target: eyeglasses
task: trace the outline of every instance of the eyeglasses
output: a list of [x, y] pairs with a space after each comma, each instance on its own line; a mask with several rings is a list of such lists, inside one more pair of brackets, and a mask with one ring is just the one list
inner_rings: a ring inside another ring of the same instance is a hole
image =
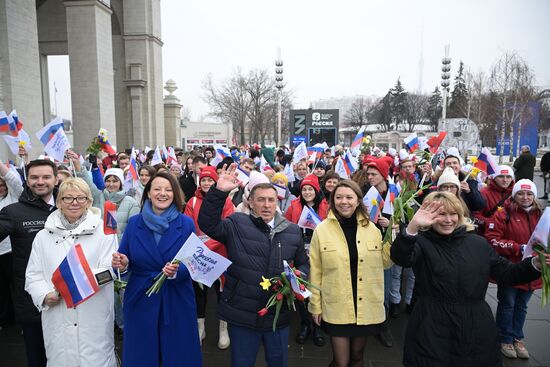
[[82, 204], [86, 203], [88, 199], [86, 196], [80, 196], [76, 197], [62, 197], [61, 199], [63, 203], [67, 204], [71, 204], [76, 200], [77, 203]]

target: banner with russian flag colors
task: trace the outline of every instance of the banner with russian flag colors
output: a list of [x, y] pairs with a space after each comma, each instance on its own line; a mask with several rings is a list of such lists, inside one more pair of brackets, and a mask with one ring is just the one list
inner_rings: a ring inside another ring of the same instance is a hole
[[404, 139], [404, 141], [410, 153], [414, 153], [419, 147], [419, 143], [418, 138], [416, 133], [413, 133]]
[[110, 201], [105, 201], [104, 206], [103, 221], [104, 219], [104, 232], [106, 235], [113, 234], [117, 234], [118, 224], [116, 219], [117, 207], [115, 203]]
[[483, 147], [474, 165], [477, 168], [489, 175], [496, 173], [500, 169], [494, 158], [490, 152], [486, 147]]
[[305, 142], [301, 142], [295, 149], [294, 151], [293, 158], [293, 163], [297, 163], [301, 161], [303, 159], [307, 159], [308, 157], [308, 153], [307, 148]]
[[363, 201], [366, 206], [369, 213], [369, 218], [372, 222], [376, 223], [378, 219], [381, 209], [384, 205], [384, 201], [378, 190], [372, 185], [367, 194], [363, 197]]
[[239, 166], [237, 166], [236, 171], [237, 175], [236, 177], [239, 182], [240, 182], [240, 186], [243, 187], [248, 183], [250, 179], [249, 174], [248, 174]]
[[344, 164], [344, 161], [342, 157], [337, 157], [336, 160], [334, 168], [335, 173], [336, 173], [343, 179], [349, 179], [351, 174]]
[[59, 129], [63, 129], [63, 120], [59, 117], [55, 117], [52, 121], [45, 126], [36, 133], [37, 138], [41, 141], [45, 147], [48, 143], [54, 136]]
[[306, 228], [314, 230], [318, 224], [319, 224], [323, 221], [321, 219], [315, 211], [306, 205], [303, 208], [302, 212], [298, 221], [297, 225], [302, 228]]
[[18, 136], [20, 130], [22, 129], [23, 125], [22, 121], [19, 118], [17, 114], [16, 110], [12, 110], [12, 111], [8, 116], [9, 129], [9, 134], [14, 137]]
[[8, 117], [5, 111], [1, 110], [0, 111], [0, 132], [8, 132], [9, 130], [9, 122]]
[[272, 184], [275, 189], [276, 189], [278, 198], [280, 200], [284, 199], [286, 195], [286, 188], [282, 186], [276, 184]]
[[85, 301], [99, 291], [99, 287], [82, 249], [80, 244], [75, 244], [69, 250], [64, 259], [52, 275], [52, 282], [57, 290], [65, 301], [67, 308], [72, 308]]
[[227, 157], [231, 157], [231, 153], [228, 148], [218, 144], [214, 144], [215, 154], [214, 158], [211, 160], [210, 165], [215, 166], [220, 163]]

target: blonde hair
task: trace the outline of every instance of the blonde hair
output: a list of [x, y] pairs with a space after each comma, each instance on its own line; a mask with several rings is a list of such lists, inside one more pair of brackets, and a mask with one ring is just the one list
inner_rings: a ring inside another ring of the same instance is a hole
[[441, 203], [446, 210], [451, 212], [455, 212], [459, 215], [458, 223], [457, 227], [465, 226], [467, 231], [471, 231], [475, 229], [470, 218], [468, 217], [463, 204], [459, 198], [455, 195], [449, 192], [437, 192], [433, 192], [426, 196], [422, 203], [427, 205], [432, 202], [437, 201]]
[[65, 192], [71, 189], [82, 192], [87, 198], [87, 204], [86, 208], [89, 209], [92, 205], [93, 201], [93, 197], [89, 185], [81, 178], [68, 178], [60, 185], [56, 201], [56, 205], [59, 207], [61, 203], [62, 197], [64, 196]]

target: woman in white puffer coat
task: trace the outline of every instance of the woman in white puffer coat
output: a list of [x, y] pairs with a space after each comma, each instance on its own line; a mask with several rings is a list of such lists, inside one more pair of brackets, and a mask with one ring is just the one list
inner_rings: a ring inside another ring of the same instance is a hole
[[113, 324], [114, 320], [114, 293], [112, 281], [101, 286], [99, 291], [86, 300], [74, 307], [68, 308], [52, 283], [52, 275], [66, 256], [70, 248], [76, 244], [80, 245], [93, 273], [106, 271], [110, 272], [112, 255], [116, 250], [116, 235], [105, 235], [103, 231], [103, 223], [98, 209], [92, 207], [91, 191], [86, 183], [80, 178], [72, 178], [65, 181], [60, 187], [56, 202], [58, 209], [49, 216], [44, 227], [35, 238], [26, 272], [26, 280], [25, 289], [31, 296], [35, 305], [41, 312], [42, 325], [48, 367], [97, 367], [116, 367]]

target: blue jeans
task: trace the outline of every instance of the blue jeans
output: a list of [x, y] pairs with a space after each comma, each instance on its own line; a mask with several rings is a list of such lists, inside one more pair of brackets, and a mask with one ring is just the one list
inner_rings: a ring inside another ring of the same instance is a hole
[[522, 340], [524, 337], [523, 328], [526, 317], [528, 303], [533, 293], [532, 291], [526, 291], [511, 287], [505, 287], [499, 285], [497, 293], [498, 303], [496, 314], [496, 322], [499, 333], [499, 343], [512, 344], [514, 340]]
[[415, 279], [414, 273], [412, 268], [403, 268], [398, 265], [394, 265], [390, 268], [391, 272], [391, 276], [390, 297], [390, 302], [394, 304], [399, 304], [401, 301], [401, 276], [403, 272], [403, 279], [406, 283], [406, 287], [404, 292], [405, 300], [407, 305], [411, 304]]
[[267, 330], [257, 330], [233, 324], [229, 324], [228, 330], [231, 343], [231, 367], [254, 367], [257, 355], [261, 343], [263, 343], [265, 354], [265, 358], [268, 367], [288, 367], [288, 350], [289, 326], [278, 329], [274, 332], [271, 329]]

